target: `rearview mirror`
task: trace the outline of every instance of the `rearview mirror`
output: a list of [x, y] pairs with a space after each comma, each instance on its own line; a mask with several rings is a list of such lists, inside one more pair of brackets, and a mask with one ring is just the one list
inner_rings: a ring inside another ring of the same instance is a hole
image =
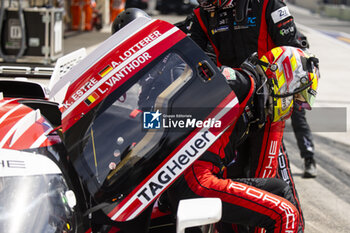
[[185, 229], [189, 227], [200, 226], [215, 223], [220, 221], [222, 213], [222, 204], [220, 198], [198, 198], [194, 199], [190, 199], [180, 200], [177, 215], [177, 233], [184, 233]]

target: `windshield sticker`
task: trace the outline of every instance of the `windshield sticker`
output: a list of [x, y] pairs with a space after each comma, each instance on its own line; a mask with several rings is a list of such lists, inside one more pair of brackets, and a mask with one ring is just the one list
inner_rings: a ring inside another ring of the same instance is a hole
[[99, 97], [99, 96], [95, 91], [94, 93], [90, 95], [87, 99], [84, 100], [85, 104], [89, 106], [96, 101]]
[[[98, 74], [102, 79], [105, 78], [109, 79], [100, 85], [106, 84], [110, 87], [114, 86], [115, 83], [120, 81], [141, 65], [152, 58], [147, 51], [134, 59], [134, 55], [138, 54], [139, 51], [154, 41], [162, 35], [159, 31], [156, 31], [151, 33], [147, 36], [128, 49], [119, 56], [120, 61], [112, 61], [110, 65], [105, 66]], [[98, 82], [97, 78], [93, 78], [76, 91], [68, 100], [63, 103], [63, 108], [67, 109], [72, 106], [72, 104], [85, 94], [88, 90]], [[108, 89], [99, 87], [98, 89], [100, 94], [104, 94]], [[121, 70], [119, 66], [125, 64], [126, 62], [130, 64], [125, 65]], [[84, 101], [89, 107], [92, 103], [88, 104], [85, 102], [86, 98]], [[72, 99], [74, 101], [69, 101]], [[110, 75], [108, 74], [113, 73]]]
[[[178, 178], [183, 172], [187, 168], [206, 151], [225, 130], [238, 116], [237, 111], [239, 111], [239, 105], [237, 97], [229, 95], [229, 99], [224, 99], [225, 104], [224, 108], [220, 109], [213, 117], [219, 120], [226, 118], [230, 118], [230, 122], [225, 122], [220, 131], [220, 132], [213, 133], [211, 127], [197, 128], [173, 153], [169, 155], [167, 159], [155, 169], [153, 173], [148, 176], [135, 190], [127, 196], [129, 197], [125, 199], [111, 212], [108, 215], [112, 220], [121, 221], [131, 220], [139, 214]], [[157, 118], [158, 114], [156, 114], [151, 117]]]
[[118, 81], [119, 81], [137, 68], [142, 64], [151, 59], [151, 57], [148, 52], [146, 52], [142, 54], [134, 59], [122, 68], [121, 69], [117, 69], [118, 72], [115, 73], [114, 76], [111, 77], [112, 80], [106, 80], [108, 81], [104, 82], [110, 86], [113, 86], [117, 80]]
[[162, 35], [159, 31], [156, 31], [150, 34], [146, 37], [140, 41], [123, 53], [124, 54], [119, 56], [119, 57], [121, 61], [124, 61], [135, 54], [135, 53], [143, 48], [155, 40]]
[[165, 163], [143, 186], [139, 188], [137, 193], [116, 213], [114, 215], [110, 216], [112, 220], [123, 221], [132, 219], [136, 216], [152, 201], [184, 171], [191, 164], [203, 153], [208, 149], [211, 144], [215, 141], [216, 137], [206, 128], [202, 128], [199, 132], [184, 145], [176, 154], [172, 156], [170, 160]]
[[106, 76], [109, 72], [113, 70], [113, 68], [109, 65], [107, 65], [103, 70], [99, 72], [99, 75], [102, 77]]
[[90, 79], [90, 81], [86, 82], [85, 85], [84, 85], [74, 93], [73, 92], [72, 98], [75, 100], [77, 100], [82, 96], [97, 83], [97, 80], [95, 78], [91, 78], [93, 79]]
[[[76, 91], [62, 104], [64, 108], [63, 110], [62, 119], [63, 119], [78, 106], [83, 102], [87, 105], [86, 101], [94, 92], [100, 97], [98, 101], [95, 100], [88, 105], [89, 107], [93, 107], [92, 103], [96, 104], [108, 94], [124, 82], [128, 78], [130, 78], [133, 73], [142, 68], [153, 59], [150, 50], [157, 56], [162, 50], [154, 48], [158, 43], [173, 35], [174, 35], [179, 39], [183, 37], [173, 34], [180, 30], [175, 27], [162, 34], [158, 31], [155, 31], [142, 39], [124, 51], [126, 52], [120, 51], [121, 55], [116, 58], [119, 60], [110, 61], [108, 65], [101, 69], [96, 74], [102, 79], [92, 78], [80, 88]], [[82, 108], [76, 111], [84, 111]], [[162, 49], [166, 49], [166, 47], [161, 47]], [[174, 43], [177, 41], [171, 41]], [[72, 122], [68, 123], [72, 125]]]
[[[66, 109], [73, 105], [74, 102], [79, 100], [82, 97], [97, 83], [98, 83], [98, 80], [94, 78], [92, 78], [81, 87], [72, 94], [70, 98], [63, 103], [62, 102], [62, 106]], [[85, 97], [84, 99], [86, 99]]]

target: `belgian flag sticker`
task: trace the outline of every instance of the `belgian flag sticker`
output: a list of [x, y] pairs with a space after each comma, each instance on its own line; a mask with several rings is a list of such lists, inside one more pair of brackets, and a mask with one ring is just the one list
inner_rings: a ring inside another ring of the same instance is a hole
[[96, 101], [99, 97], [99, 95], [95, 92], [93, 93], [89, 96], [84, 101], [87, 106], [89, 106]]

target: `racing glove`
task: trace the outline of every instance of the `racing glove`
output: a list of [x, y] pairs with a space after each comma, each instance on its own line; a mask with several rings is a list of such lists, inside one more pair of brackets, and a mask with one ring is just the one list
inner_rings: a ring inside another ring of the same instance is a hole
[[[244, 108], [243, 114], [247, 116], [246, 118], [250, 123], [254, 122], [257, 123], [260, 128], [265, 122], [265, 108], [264, 104], [266, 103], [264, 93], [262, 90], [263, 86], [262, 77], [258, 72], [252, 63], [248, 62], [246, 64], [242, 65], [242, 67], [237, 69], [233, 69], [229, 67], [223, 66], [221, 68], [221, 72], [225, 77], [227, 82], [236, 95], [242, 108]], [[249, 98], [248, 102], [244, 102], [245, 98]], [[253, 89], [253, 94], [249, 94], [252, 89]], [[244, 107], [242, 104], [244, 103]]]
[[259, 59], [257, 53], [254, 53], [241, 64], [241, 69], [253, 78], [255, 83], [255, 92], [253, 96], [254, 107], [253, 111], [257, 122], [259, 126], [265, 125], [264, 124], [266, 120], [266, 106], [268, 98], [268, 92], [266, 84], [267, 80], [263, 70], [259, 64], [258, 63]]

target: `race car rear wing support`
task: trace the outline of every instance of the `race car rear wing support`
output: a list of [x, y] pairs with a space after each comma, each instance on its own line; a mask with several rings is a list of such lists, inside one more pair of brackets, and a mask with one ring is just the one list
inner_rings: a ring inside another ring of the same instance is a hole
[[0, 64], [0, 77], [37, 77], [50, 78], [54, 70], [54, 67], [43, 67], [37, 66], [39, 67], [27, 66], [26, 66], [6, 65], [2, 66]]

